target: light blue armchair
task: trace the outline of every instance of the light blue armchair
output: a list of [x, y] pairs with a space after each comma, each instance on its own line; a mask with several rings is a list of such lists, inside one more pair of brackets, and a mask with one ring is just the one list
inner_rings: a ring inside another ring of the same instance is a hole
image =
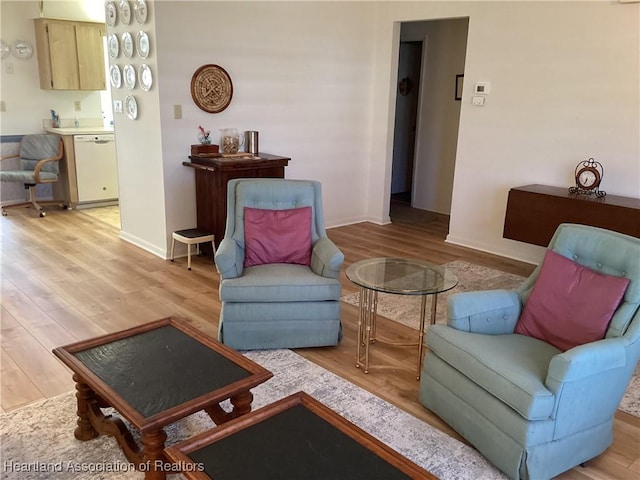
[[640, 358], [640, 239], [597, 228], [580, 225], [561, 224], [550, 242], [549, 249], [584, 266], [602, 273], [631, 279], [622, 302], [613, 315], [604, 339], [572, 348], [564, 352], [536, 338], [512, 333], [537, 278], [539, 266], [517, 291], [501, 290], [459, 293], [451, 296], [448, 305], [448, 325], [434, 325], [428, 331], [428, 352], [425, 358], [420, 386], [420, 401], [449, 424], [501, 470], [514, 479], [548, 479], [602, 454], [611, 444], [614, 414]]
[[[233, 348], [240, 350], [257, 349], [296, 348], [337, 345], [342, 335], [340, 308], [341, 287], [339, 276], [344, 257], [342, 253], [326, 235], [323, 217], [321, 185], [316, 181], [265, 178], [261, 179], [236, 179], [228, 181], [226, 232], [215, 254], [216, 267], [221, 278], [219, 294], [222, 305], [219, 320], [219, 340]], [[310, 265], [279, 263], [245, 266], [245, 207], [268, 210], [285, 210], [311, 206], [311, 249]]]

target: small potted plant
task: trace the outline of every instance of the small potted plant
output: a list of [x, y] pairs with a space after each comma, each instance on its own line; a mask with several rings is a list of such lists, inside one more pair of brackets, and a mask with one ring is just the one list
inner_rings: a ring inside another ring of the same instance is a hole
[[194, 155], [210, 154], [214, 154], [219, 152], [219, 145], [212, 144], [210, 132], [209, 130], [205, 130], [203, 126], [198, 126], [198, 136], [197, 136], [199, 144], [195, 145], [191, 145], [191, 154]]

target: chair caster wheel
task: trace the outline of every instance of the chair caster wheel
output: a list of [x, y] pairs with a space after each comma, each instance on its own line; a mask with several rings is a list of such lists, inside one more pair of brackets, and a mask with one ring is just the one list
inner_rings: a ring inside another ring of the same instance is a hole
[[7, 212], [3, 210], [2, 212], [2, 216], [7, 216]]
[[39, 217], [43, 218], [44, 217], [47, 215], [43, 212], [40, 212], [39, 215]]

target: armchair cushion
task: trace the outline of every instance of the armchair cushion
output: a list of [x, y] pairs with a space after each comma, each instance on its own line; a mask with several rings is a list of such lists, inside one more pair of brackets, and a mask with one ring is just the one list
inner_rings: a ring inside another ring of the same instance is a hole
[[245, 207], [244, 212], [245, 254], [244, 267], [259, 265], [277, 263], [309, 265], [311, 257], [311, 206], [301, 208], [274, 210]]
[[488, 335], [464, 332], [441, 325], [434, 325], [429, 328], [427, 342], [430, 350], [441, 359], [468, 378], [473, 378], [475, 383], [529, 420], [539, 420], [548, 419], [553, 413], [555, 402], [555, 395], [545, 385], [549, 363], [554, 356], [560, 353], [558, 349], [542, 341], [529, 337], [511, 334], [501, 335]]
[[248, 267], [243, 270], [242, 276], [225, 279], [221, 284], [219, 292], [220, 300], [224, 302], [301, 302], [338, 301], [341, 295], [341, 286], [339, 280], [315, 275], [308, 266], [289, 264], [269, 264]]
[[547, 250], [537, 281], [526, 303], [522, 314], [515, 327], [515, 333], [526, 335], [545, 341], [563, 351], [568, 350], [576, 346], [595, 341], [603, 338], [613, 315], [620, 304], [629, 283], [629, 279], [615, 276], [601, 274], [574, 262], [555, 252]]

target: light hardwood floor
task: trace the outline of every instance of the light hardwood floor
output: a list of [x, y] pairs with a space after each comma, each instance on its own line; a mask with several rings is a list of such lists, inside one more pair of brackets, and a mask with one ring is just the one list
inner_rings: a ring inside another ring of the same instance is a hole
[[[3, 412], [70, 391], [74, 388], [70, 373], [50, 352], [54, 347], [173, 315], [185, 318], [208, 334], [215, 336], [220, 305], [217, 293], [219, 279], [210, 258], [194, 257], [192, 271], [187, 271], [184, 257], [171, 264], [118, 238], [116, 227], [79, 211], [48, 210], [47, 217], [38, 219], [29, 209], [9, 210], [9, 217], [1, 217], [1, 319], [0, 336], [1, 370], [0, 401]], [[373, 367], [367, 376], [355, 366], [356, 307], [342, 304], [344, 339], [338, 347], [297, 350], [299, 354], [372, 392], [453, 436], [461, 438], [434, 415], [418, 403], [414, 350], [378, 344], [371, 358], [375, 366], [385, 363], [388, 367]], [[431, 226], [418, 228], [399, 223], [383, 226], [366, 223], [331, 229], [327, 233], [345, 253], [345, 265], [367, 257], [392, 256], [419, 258], [440, 264], [460, 259], [521, 275], [528, 275], [534, 266], [445, 243], [446, 224], [440, 219]], [[564, 479], [637, 479], [640, 474], [640, 419], [618, 411], [615, 422], [613, 446], [601, 456], [560, 476]], [[378, 329], [385, 337], [407, 341], [412, 331], [397, 323], [380, 321]], [[355, 288], [342, 273], [343, 294], [355, 292]]]

